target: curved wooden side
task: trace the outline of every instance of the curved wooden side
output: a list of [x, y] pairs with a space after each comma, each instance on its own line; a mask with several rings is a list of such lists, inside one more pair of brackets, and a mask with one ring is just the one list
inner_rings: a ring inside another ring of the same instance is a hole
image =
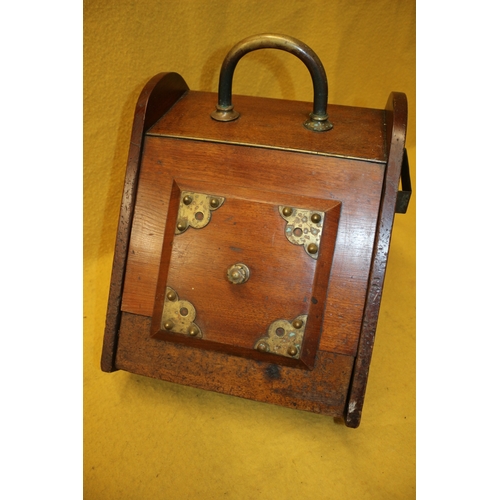
[[355, 428], [359, 426], [366, 388], [370, 362], [372, 354], [385, 274], [394, 217], [405, 144], [407, 121], [407, 99], [404, 93], [392, 92], [389, 97], [386, 107], [386, 128], [387, 162], [385, 178], [380, 207], [366, 301], [357, 353], [351, 383], [350, 391], [344, 414], [345, 424], [349, 427]]
[[176, 73], [160, 73], [152, 78], [145, 86], [140, 95], [136, 106], [132, 132], [119, 221], [115, 249], [110, 288], [101, 362], [101, 369], [107, 373], [115, 370], [115, 358], [118, 334], [121, 318], [121, 302], [126, 261], [135, 202], [137, 186], [144, 136], [148, 129], [190, 89], [182, 77]]

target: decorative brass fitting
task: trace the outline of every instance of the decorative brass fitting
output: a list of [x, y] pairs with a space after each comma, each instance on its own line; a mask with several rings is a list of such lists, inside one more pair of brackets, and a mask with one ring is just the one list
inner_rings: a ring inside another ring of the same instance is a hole
[[285, 230], [285, 236], [290, 242], [296, 245], [302, 245], [309, 256], [316, 260], [318, 256], [325, 212], [317, 211], [313, 211], [305, 209], [287, 206], [279, 206], [280, 215], [287, 223]]
[[247, 282], [250, 276], [250, 270], [245, 264], [241, 263], [237, 263], [229, 267], [226, 274], [227, 278], [231, 283], [236, 284], [242, 284]]
[[171, 333], [175, 333], [197, 338], [202, 338], [202, 333], [200, 327], [194, 321], [196, 317], [196, 311], [192, 303], [186, 300], [180, 300], [176, 291], [167, 285], [161, 325], [161, 328]]
[[267, 335], [258, 339], [253, 348], [264, 353], [270, 353], [292, 358], [298, 359], [302, 345], [304, 333], [307, 321], [307, 315], [301, 315], [290, 321], [283, 319], [275, 320], [268, 328]]
[[190, 227], [200, 229], [208, 225], [211, 219], [211, 213], [219, 208], [225, 201], [224, 197], [207, 194], [198, 193], [183, 191], [181, 194], [181, 199], [179, 207], [175, 232], [176, 235], [184, 233]]

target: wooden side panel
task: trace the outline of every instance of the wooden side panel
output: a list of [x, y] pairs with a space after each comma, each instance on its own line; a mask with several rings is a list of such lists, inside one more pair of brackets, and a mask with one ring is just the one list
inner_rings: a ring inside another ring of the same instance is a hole
[[146, 137], [141, 177], [139, 182], [122, 305], [122, 311], [152, 317], [163, 239], [172, 183], [177, 178], [208, 181], [214, 184], [241, 186], [273, 192], [307, 196], [340, 201], [342, 205], [335, 251], [326, 306], [320, 350], [350, 355], [356, 354], [364, 307], [384, 173], [383, 164], [283, 151], [169, 138]]
[[160, 73], [151, 79], [142, 90], [136, 105], [123, 193], [117, 234], [112, 272], [101, 363], [102, 370], [109, 372], [115, 370], [114, 359], [116, 348], [116, 343], [121, 317], [121, 305], [126, 259], [128, 250], [137, 189], [144, 135], [149, 128], [188, 91], [188, 85], [178, 73]]
[[320, 352], [315, 369], [311, 371], [303, 370], [251, 360], [214, 351], [209, 351], [163, 341], [149, 337], [151, 319], [146, 317], [123, 313], [116, 363], [117, 368], [133, 373], [189, 386], [283, 406], [338, 417], [342, 416], [352, 368], [353, 357]]
[[345, 418], [346, 425], [354, 428], [359, 426], [366, 388], [370, 363], [373, 349], [388, 256], [390, 242], [395, 213], [395, 209], [405, 145], [407, 121], [407, 99], [405, 93], [393, 92], [389, 97], [386, 107], [388, 158], [387, 172], [382, 195], [371, 269], [370, 273], [366, 304], [357, 355]]

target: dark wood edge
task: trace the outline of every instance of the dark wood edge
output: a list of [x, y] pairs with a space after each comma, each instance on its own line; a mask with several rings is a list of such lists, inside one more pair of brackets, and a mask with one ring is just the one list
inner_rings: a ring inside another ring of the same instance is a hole
[[407, 121], [407, 99], [404, 93], [392, 92], [389, 97], [385, 110], [386, 122], [387, 163], [376, 232], [366, 300], [358, 348], [351, 381], [350, 391], [344, 414], [345, 423], [348, 427], [357, 428], [360, 423], [375, 335], [379, 312], [394, 217], [405, 144]]
[[117, 234], [111, 280], [101, 362], [101, 369], [107, 373], [115, 370], [115, 359], [118, 335], [121, 318], [121, 303], [126, 262], [135, 203], [138, 176], [144, 136], [148, 129], [190, 89], [182, 77], [176, 73], [160, 73], [152, 78], [145, 86], [140, 95], [136, 106], [132, 132]]

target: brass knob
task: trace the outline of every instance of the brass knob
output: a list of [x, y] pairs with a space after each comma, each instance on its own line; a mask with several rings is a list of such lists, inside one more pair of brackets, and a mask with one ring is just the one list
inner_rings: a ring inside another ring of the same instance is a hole
[[190, 326], [187, 331], [189, 336], [193, 337], [198, 335], [199, 331], [196, 325], [192, 324]]
[[316, 244], [312, 243], [310, 243], [307, 247], [307, 251], [311, 254], [316, 254], [318, 251], [318, 246]]
[[248, 281], [250, 275], [250, 271], [248, 267], [242, 263], [238, 263], [229, 267], [227, 271], [227, 277], [228, 281], [234, 284], [242, 284]]
[[265, 342], [259, 342], [258, 347], [257, 345], [257, 350], [259, 350], [261, 352], [269, 352], [269, 345]]
[[321, 215], [317, 213], [313, 213], [311, 216], [311, 221], [314, 223], [319, 223], [321, 220]]

